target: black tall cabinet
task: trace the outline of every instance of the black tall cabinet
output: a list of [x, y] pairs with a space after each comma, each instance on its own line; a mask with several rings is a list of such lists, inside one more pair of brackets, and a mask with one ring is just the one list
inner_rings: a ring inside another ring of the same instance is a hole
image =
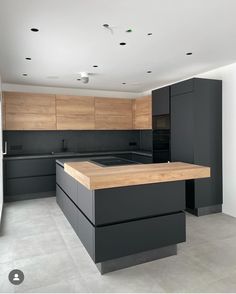
[[[175, 84], [169, 86], [170, 122], [170, 157], [171, 161], [182, 161], [211, 167], [211, 178], [205, 179], [186, 181], [186, 204], [187, 210], [196, 215], [202, 215], [221, 211], [222, 207], [222, 81], [216, 80], [195, 78]], [[163, 102], [167, 95], [163, 95]], [[153, 95], [153, 100], [155, 99], [155, 95]], [[154, 91], [160, 91], [160, 89]]]
[[201, 215], [213, 212], [217, 212], [221, 211], [222, 203], [222, 82], [218, 80], [214, 80], [194, 78], [171, 86], [171, 98], [170, 102], [171, 106], [171, 161], [183, 161], [196, 164], [210, 166], [211, 168], [211, 178], [207, 179], [195, 180], [186, 182], [186, 205], [189, 211], [197, 215]]
[[168, 86], [152, 91], [152, 125], [153, 147], [153, 162], [158, 163], [166, 162], [170, 160], [170, 87]]

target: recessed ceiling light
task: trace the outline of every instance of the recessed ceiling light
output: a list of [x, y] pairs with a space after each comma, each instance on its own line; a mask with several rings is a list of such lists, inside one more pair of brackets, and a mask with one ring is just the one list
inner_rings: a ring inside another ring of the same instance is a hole
[[132, 31], [132, 29], [127, 29], [126, 31], [127, 33], [131, 33]]
[[189, 56], [193, 54], [192, 52], [187, 52], [186, 55]]
[[77, 81], [80, 81], [82, 79], [78, 78]]
[[125, 85], [127, 83], [124, 82], [121, 84]]
[[103, 27], [108, 28], [109, 28], [109, 24], [103, 24]]
[[97, 65], [93, 65], [94, 68], [97, 68], [99, 66]]
[[22, 76], [27, 76], [27, 74], [25, 73], [23, 73]]
[[123, 46], [127, 44], [125, 42], [121, 42], [120, 45]]
[[151, 33], [146, 34], [149, 36], [150, 36], [153, 34]]
[[34, 32], [38, 32], [40, 30], [36, 28], [31, 28], [31, 31]]
[[150, 70], [148, 71], [146, 72], [148, 73], [152, 73], [152, 71]]
[[27, 60], [31, 60], [31, 58], [29, 57], [24, 58]]

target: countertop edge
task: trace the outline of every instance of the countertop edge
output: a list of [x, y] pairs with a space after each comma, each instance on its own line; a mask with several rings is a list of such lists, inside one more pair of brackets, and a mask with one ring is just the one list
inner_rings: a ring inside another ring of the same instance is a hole
[[118, 154], [127, 154], [129, 153], [141, 155], [149, 157], [152, 157], [152, 153], [151, 152], [139, 151], [107, 151], [101, 152], [103, 151], [99, 152], [93, 152], [83, 153], [63, 154], [55, 154], [35, 155], [24, 155], [3, 157], [4, 162], [5, 161], [16, 160], [38, 159], [57, 158], [69, 158], [95, 156], [105, 155]]

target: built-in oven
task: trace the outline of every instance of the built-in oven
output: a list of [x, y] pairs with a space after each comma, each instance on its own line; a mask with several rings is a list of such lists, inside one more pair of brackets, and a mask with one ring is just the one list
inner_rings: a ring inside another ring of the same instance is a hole
[[170, 115], [168, 114], [166, 115], [161, 115], [153, 116], [153, 162], [160, 163], [164, 162], [168, 162], [170, 159]]

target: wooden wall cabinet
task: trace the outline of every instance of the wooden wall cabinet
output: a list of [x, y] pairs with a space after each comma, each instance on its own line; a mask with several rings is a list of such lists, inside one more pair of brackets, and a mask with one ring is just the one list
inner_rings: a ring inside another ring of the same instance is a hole
[[5, 128], [7, 130], [56, 130], [55, 95], [29, 93], [7, 92], [3, 93], [5, 104], [5, 121], [6, 119]]
[[56, 95], [56, 106], [57, 126], [57, 130], [94, 130], [95, 128], [94, 111], [95, 113], [94, 104], [94, 97], [70, 96], [60, 95]]
[[95, 129], [102, 130], [129, 130], [133, 129], [133, 116], [132, 107], [133, 103], [132, 99], [110, 98], [95, 97]]
[[152, 102], [150, 96], [134, 99], [111, 98], [99, 97], [78, 96], [58, 95], [28, 93], [12, 92], [3, 92], [3, 129], [8, 130], [121, 130], [144, 129], [152, 129]]
[[152, 100], [151, 96], [146, 96], [144, 97], [135, 99], [133, 103], [133, 111], [134, 115], [133, 124], [134, 129], [152, 129]]
[[6, 128], [6, 108], [4, 96], [2, 93], [2, 129], [5, 130]]

